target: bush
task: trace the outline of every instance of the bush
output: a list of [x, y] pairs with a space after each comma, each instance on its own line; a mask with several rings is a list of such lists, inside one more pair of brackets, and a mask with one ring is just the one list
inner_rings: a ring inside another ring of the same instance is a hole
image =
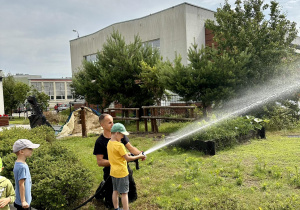
[[[223, 149], [227, 147], [231, 147], [241, 142], [249, 140], [251, 138], [256, 137], [257, 130], [262, 128], [262, 124], [266, 122], [259, 119], [252, 117], [247, 116], [245, 117], [238, 117], [233, 119], [227, 120], [222, 123], [211, 126], [202, 132], [197, 133], [187, 139], [184, 140], [179, 143], [185, 147], [190, 144], [193, 148], [193, 142], [197, 140], [206, 141], [215, 141], [217, 150]], [[203, 126], [209, 122], [203, 121], [198, 123], [199, 124], [192, 129], [196, 129]]]
[[17, 139], [22, 139], [26, 138], [31, 140], [32, 142], [40, 144], [44, 144], [46, 142], [51, 142], [55, 140], [55, 134], [52, 128], [51, 128], [47, 126], [40, 126], [35, 128], [30, 130], [30, 129], [19, 128], [15, 127], [10, 129], [9, 130], [4, 128], [3, 132], [0, 132], [0, 155], [3, 157], [12, 152], [12, 147], [14, 143]]
[[76, 156], [70, 152], [67, 148], [61, 146], [59, 142], [54, 142], [52, 138], [55, 138], [53, 130], [46, 126], [41, 126], [30, 130], [19, 128], [14, 128], [0, 132], [0, 152], [3, 158], [5, 168], [2, 173], [2, 175], [7, 177], [14, 183], [13, 171], [14, 163], [16, 159], [16, 155], [12, 153], [12, 146], [15, 141], [20, 138], [26, 138], [31, 140], [32, 142], [41, 144], [41, 146], [33, 152], [33, 156], [26, 161], [30, 169], [33, 183], [32, 190], [33, 199], [32, 206], [38, 209], [67, 209], [77, 205], [88, 195], [90, 195], [91, 183], [91, 172], [82, 166]]
[[90, 195], [90, 190], [92, 186], [91, 173], [88, 169], [85, 169], [70, 151], [58, 144], [47, 147], [44, 147], [36, 151], [35, 156], [29, 164], [33, 175], [33, 195], [35, 195], [32, 205], [39, 209], [66, 209], [66, 207], [70, 207], [78, 204], [88, 195]]
[[266, 127], [270, 130], [277, 130], [290, 129], [296, 127], [299, 123], [298, 124], [299, 119], [299, 115], [296, 115], [294, 110], [291, 109], [291, 108], [280, 106], [274, 106], [273, 108], [267, 111], [267, 115], [266, 116], [270, 119], [270, 123]]

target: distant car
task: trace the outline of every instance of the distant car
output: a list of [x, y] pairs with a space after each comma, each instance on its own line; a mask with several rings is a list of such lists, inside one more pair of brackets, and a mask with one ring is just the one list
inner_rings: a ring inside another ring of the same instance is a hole
[[54, 106], [55, 111], [56, 110], [58, 110], [58, 107], [63, 104], [61, 103], [57, 104]]
[[64, 110], [69, 109], [70, 105], [68, 104], [60, 104], [57, 109], [59, 111], [60, 111]]
[[26, 107], [22, 106], [19, 106], [18, 108], [14, 110], [14, 113], [17, 113], [26, 112]]

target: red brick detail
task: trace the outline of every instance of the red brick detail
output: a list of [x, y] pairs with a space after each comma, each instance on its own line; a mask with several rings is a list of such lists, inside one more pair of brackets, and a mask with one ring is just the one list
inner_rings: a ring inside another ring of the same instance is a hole
[[212, 30], [205, 28], [205, 45], [211, 47], [212, 47], [212, 44], [214, 44], [215, 49], [218, 45], [218, 43], [213, 40], [214, 35]]
[[0, 118], [0, 126], [8, 126], [9, 124], [9, 117], [3, 116], [1, 117]]

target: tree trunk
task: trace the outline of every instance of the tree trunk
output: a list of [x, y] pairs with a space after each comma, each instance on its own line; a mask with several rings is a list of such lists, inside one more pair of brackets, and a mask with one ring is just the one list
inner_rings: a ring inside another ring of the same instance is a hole
[[207, 117], [207, 110], [208, 106], [203, 103], [203, 117], [206, 121]]

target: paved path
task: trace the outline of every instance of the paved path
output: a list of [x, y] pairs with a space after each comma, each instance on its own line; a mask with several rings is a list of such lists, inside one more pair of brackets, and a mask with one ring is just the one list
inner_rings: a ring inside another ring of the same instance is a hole
[[[15, 127], [22, 127], [27, 129], [31, 129], [30, 125], [22, 125], [16, 124], [12, 124], [8, 126], [0, 126], [0, 133], [3, 129], [4, 128], [9, 129]], [[55, 125], [51, 126], [53, 127], [55, 131], [57, 131], [62, 127], [59, 125]]]
[[22, 127], [27, 129], [31, 129], [30, 125], [20, 125], [12, 124], [8, 126], [0, 126], [0, 131], [4, 130], [2, 129], [4, 128], [9, 129], [15, 127]]

